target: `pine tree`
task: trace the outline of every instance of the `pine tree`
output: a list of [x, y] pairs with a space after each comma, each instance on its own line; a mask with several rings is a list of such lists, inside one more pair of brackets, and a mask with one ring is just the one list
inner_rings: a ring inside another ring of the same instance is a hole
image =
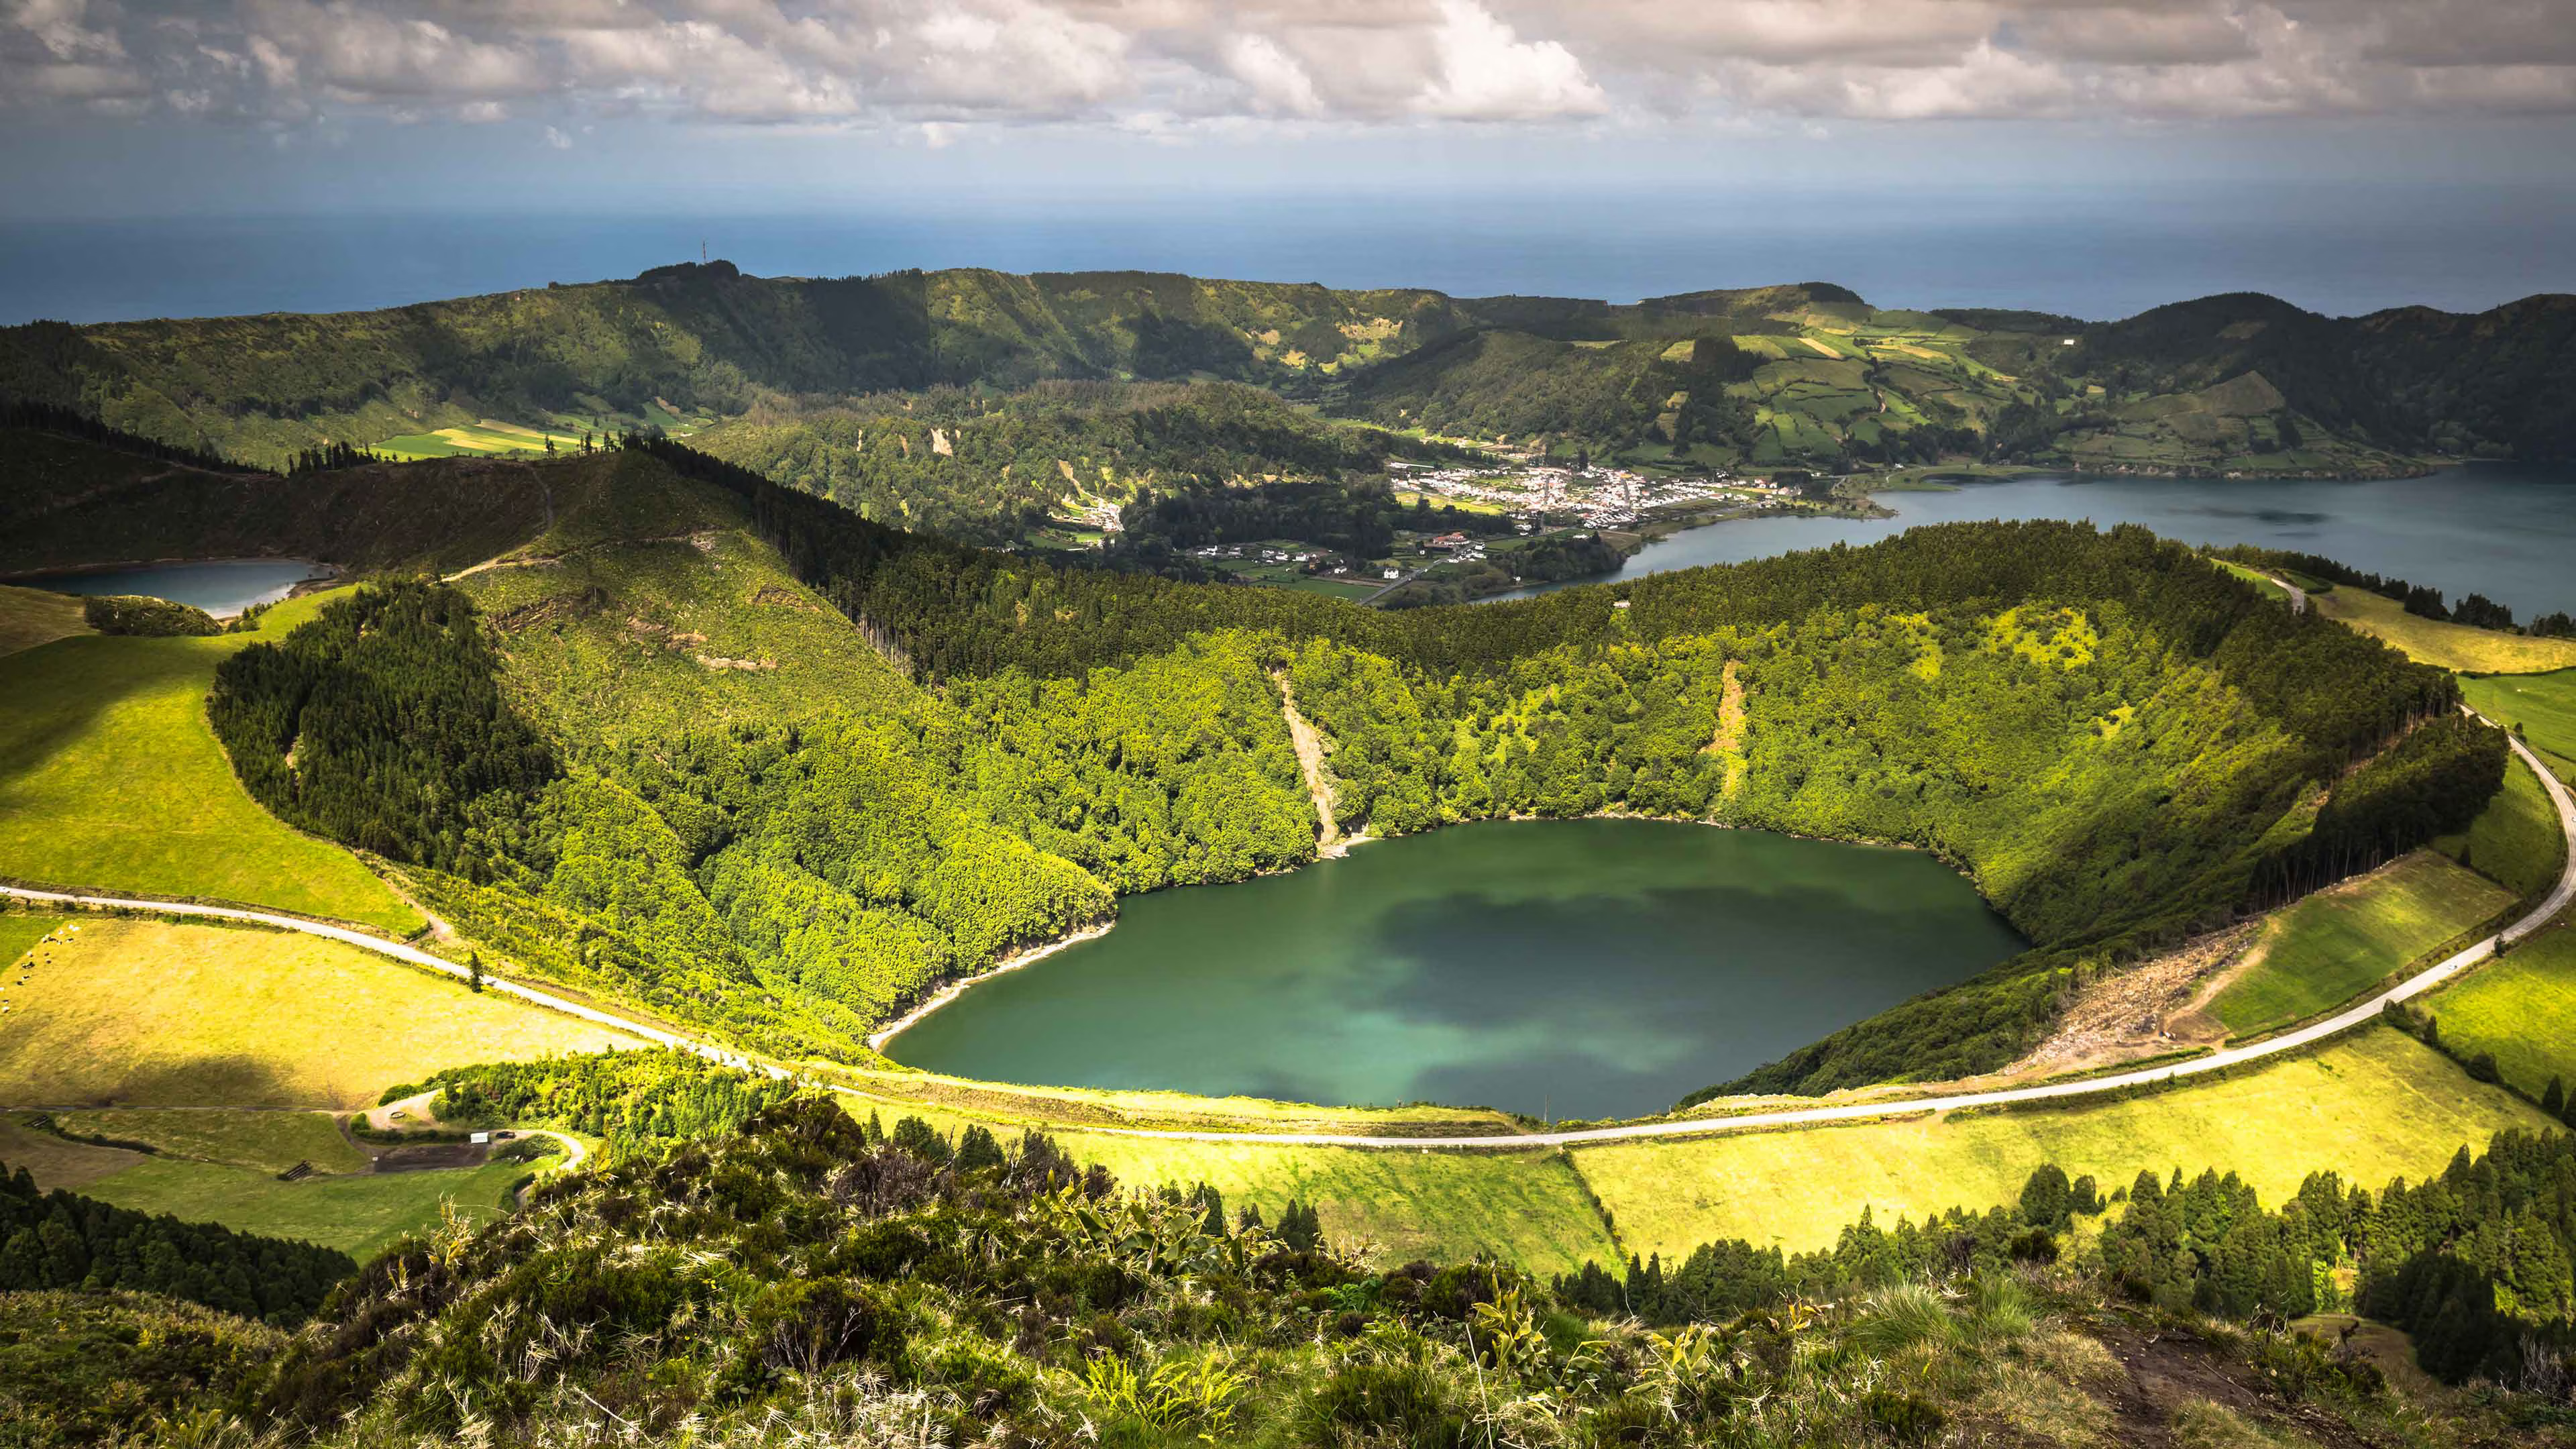
[[2541, 1110], [2553, 1118], [2564, 1119], [2566, 1108], [2566, 1094], [2563, 1080], [2554, 1074], [2549, 1081], [2541, 1099]]

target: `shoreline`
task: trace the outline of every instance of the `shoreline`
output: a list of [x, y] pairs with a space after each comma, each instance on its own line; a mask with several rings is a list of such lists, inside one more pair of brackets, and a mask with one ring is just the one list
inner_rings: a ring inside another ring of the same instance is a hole
[[[1345, 859], [1352, 847], [1480, 824], [1546, 823], [1560, 821], [1603, 820], [1672, 824], [1765, 834], [1803, 841], [1908, 852], [1932, 858], [1965, 882], [1983, 905], [2025, 942], [2022, 954], [2037, 947], [1990, 899], [1972, 869], [1941, 851], [1911, 842], [1817, 835], [1698, 817], [1649, 815], [1610, 809], [1563, 817], [1512, 814], [1446, 822], [1398, 836], [1358, 835], [1340, 837], [1331, 843], [1319, 843], [1315, 859], [1306, 864], [1259, 872], [1241, 881], [1211, 882], [1201, 886], [1169, 886], [1139, 895], [1159, 894], [1163, 891], [1242, 885], [1265, 878], [1294, 874], [1329, 860]], [[869, 1049], [883, 1054], [888, 1043], [935, 1012], [961, 998], [971, 987], [1033, 964], [1068, 947], [1105, 936], [1117, 924], [1114, 918], [1008, 956], [982, 971], [949, 982], [894, 1021], [863, 1039]], [[896, 1061], [898, 1068], [919, 1071]]]
[[1011, 953], [980, 972], [950, 981], [892, 1023], [863, 1039], [870, 1050], [883, 1053], [887, 1042], [958, 998], [972, 986], [1027, 966], [1074, 945], [1106, 935], [1115, 924], [1115, 917], [1042, 944]]
[[220, 621], [236, 619], [249, 610], [287, 601], [335, 585], [348, 574], [341, 566], [317, 559], [279, 555], [214, 558], [167, 558], [81, 565], [0, 576], [0, 584], [83, 597], [90, 596], [46, 587], [46, 581], [59, 581], [142, 570], [206, 565], [269, 564], [297, 563], [308, 569], [307, 577], [290, 582], [272, 598], [258, 598], [226, 610], [205, 609], [209, 616]]

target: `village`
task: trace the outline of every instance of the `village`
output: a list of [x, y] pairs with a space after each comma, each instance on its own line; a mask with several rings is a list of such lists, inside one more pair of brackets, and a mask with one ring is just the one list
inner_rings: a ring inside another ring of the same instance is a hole
[[1715, 472], [1681, 475], [1525, 461], [1505, 466], [1439, 466], [1393, 459], [1387, 467], [1398, 501], [1440, 514], [1439, 531], [1400, 529], [1385, 557], [1356, 558], [1294, 538], [1207, 544], [1187, 551], [1213, 570], [1256, 583], [1330, 593], [1364, 602], [1408, 602], [1424, 597], [1480, 597], [1528, 583], [1554, 582], [1615, 569], [1655, 526], [1698, 522], [1715, 513], [1738, 515], [1802, 507], [1798, 482]]

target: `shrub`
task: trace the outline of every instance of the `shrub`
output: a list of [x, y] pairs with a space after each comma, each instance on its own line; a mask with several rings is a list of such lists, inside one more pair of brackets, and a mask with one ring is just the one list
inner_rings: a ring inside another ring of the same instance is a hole
[[152, 637], [211, 636], [222, 632], [222, 626], [203, 610], [184, 604], [148, 596], [130, 595], [98, 595], [84, 599], [84, 617], [89, 626], [102, 634]]

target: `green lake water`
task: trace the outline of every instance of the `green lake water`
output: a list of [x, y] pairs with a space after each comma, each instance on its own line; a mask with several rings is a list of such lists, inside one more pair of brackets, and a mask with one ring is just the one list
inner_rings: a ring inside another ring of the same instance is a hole
[[1178, 1090], [1350, 1105], [1426, 1100], [1575, 1118], [1648, 1114], [1922, 991], [1966, 978], [2022, 949], [2023, 941], [1959, 876], [1926, 854], [1661, 821], [1482, 822], [1369, 845], [1291, 874], [1128, 899], [1110, 933], [975, 986], [887, 1044], [896, 1060], [930, 1070], [1019, 1083]]

